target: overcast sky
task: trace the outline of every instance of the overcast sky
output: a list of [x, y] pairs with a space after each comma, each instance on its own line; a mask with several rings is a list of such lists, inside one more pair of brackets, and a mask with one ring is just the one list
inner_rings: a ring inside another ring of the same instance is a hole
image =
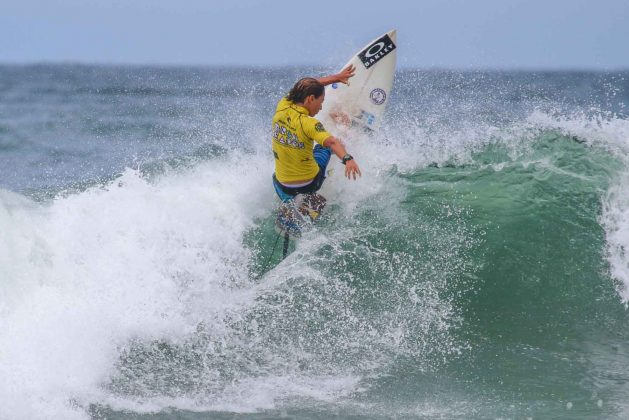
[[469, 69], [474, 68], [541, 69], [629, 69], [629, 0], [328, 0], [313, 1], [259, 0], [0, 0], [0, 63], [67, 62], [95, 63], [236, 65], [257, 66], [315, 65], [332, 66], [345, 62], [355, 50], [389, 29], [398, 28], [398, 64], [404, 67]]

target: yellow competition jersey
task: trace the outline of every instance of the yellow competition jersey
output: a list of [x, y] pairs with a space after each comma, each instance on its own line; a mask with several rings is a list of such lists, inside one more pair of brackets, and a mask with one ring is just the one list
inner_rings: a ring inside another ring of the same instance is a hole
[[283, 183], [312, 180], [317, 174], [319, 169], [313, 155], [313, 149], [315, 141], [323, 146], [324, 140], [331, 136], [317, 119], [309, 116], [308, 110], [304, 107], [296, 105], [285, 97], [278, 103], [273, 120], [273, 139], [272, 146], [275, 158], [275, 171], [277, 179]]

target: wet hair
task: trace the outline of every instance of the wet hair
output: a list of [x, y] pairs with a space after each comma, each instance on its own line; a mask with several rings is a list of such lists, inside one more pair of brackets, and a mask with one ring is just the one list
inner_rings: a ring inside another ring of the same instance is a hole
[[307, 78], [303, 78], [298, 81], [289, 92], [287, 99], [295, 103], [303, 103], [308, 96], [313, 95], [318, 98], [324, 93], [325, 89], [323, 85], [316, 79], [308, 77]]

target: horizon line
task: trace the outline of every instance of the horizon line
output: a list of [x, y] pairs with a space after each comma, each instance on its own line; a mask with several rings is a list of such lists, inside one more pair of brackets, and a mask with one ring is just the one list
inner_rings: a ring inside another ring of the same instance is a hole
[[[113, 62], [78, 60], [36, 60], [28, 61], [0, 61], [0, 66], [8, 66], [23, 67], [48, 66], [125, 67], [182, 68], [211, 68], [218, 69], [222, 68], [255, 69], [299, 69], [307, 67], [321, 69], [330, 68], [327, 66], [318, 64], [306, 63], [280, 65], [235, 63], [216, 64], [204, 63], [179, 63], [139, 62]], [[413, 65], [399, 64], [397, 70], [451, 71], [465, 72], [491, 71], [515, 71], [538, 72], [624, 72], [629, 71], [629, 66], [623, 67], [574, 66], [478, 66]]]

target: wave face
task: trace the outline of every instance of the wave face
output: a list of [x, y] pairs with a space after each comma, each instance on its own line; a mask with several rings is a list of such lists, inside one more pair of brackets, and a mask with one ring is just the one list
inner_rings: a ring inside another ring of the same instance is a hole
[[629, 128], [625, 106], [629, 101], [629, 73], [403, 71], [398, 74], [385, 126], [378, 135], [355, 140], [348, 146], [365, 174], [357, 183], [345, 180], [337, 161], [322, 191], [329, 203], [321, 222], [292, 247], [289, 256], [281, 262], [273, 224], [278, 203], [271, 185], [270, 118], [277, 100], [300, 75], [326, 73], [316, 69], [279, 70], [62, 66], [0, 67], [0, 359], [0, 419], [217, 417], [380, 418], [626, 418], [629, 393], [629, 314]]

